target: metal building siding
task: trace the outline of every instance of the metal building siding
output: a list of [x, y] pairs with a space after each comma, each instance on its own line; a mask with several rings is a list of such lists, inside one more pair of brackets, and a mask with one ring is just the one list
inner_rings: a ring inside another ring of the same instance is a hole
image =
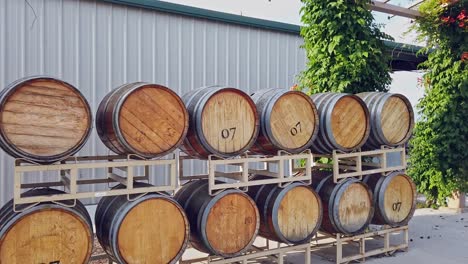
[[[94, 114], [101, 99], [112, 89], [125, 83], [139, 81], [153, 82], [168, 86], [180, 95], [196, 87], [217, 84], [236, 87], [250, 93], [262, 88], [289, 87], [295, 82], [295, 77], [305, 66], [305, 53], [300, 47], [302, 39], [294, 34], [225, 23], [116, 4], [87, 0], [0, 0], [0, 85], [4, 87], [19, 78], [34, 75], [51, 75], [69, 82], [77, 87], [86, 96]], [[13, 178], [13, 159], [0, 150], [0, 206], [12, 198]], [[104, 155], [109, 153], [108, 149], [102, 144], [94, 129], [88, 142], [78, 155]], [[200, 173], [204, 170], [201, 163], [191, 162], [189, 170]], [[153, 172], [152, 182], [163, 182], [163, 178], [157, 176], [168, 172], [159, 170]], [[103, 174], [105, 170], [94, 170], [91, 175]], [[51, 175], [37, 175], [43, 179], [51, 179]]]

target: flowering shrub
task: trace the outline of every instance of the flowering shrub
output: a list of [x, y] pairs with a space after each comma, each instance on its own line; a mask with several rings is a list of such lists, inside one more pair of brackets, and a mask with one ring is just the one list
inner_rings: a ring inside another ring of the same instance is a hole
[[410, 165], [408, 171], [415, 181], [419, 191], [425, 193], [434, 204], [444, 204], [446, 199], [455, 191], [468, 192], [468, 58], [468, 39], [467, 18], [468, 0], [447, 1], [435, 0], [428, 0], [419, 7], [422, 16], [416, 20], [415, 29], [419, 32], [421, 40], [425, 40], [427, 44], [426, 50], [433, 49], [426, 62], [422, 64], [422, 68], [428, 70], [424, 76], [425, 95], [417, 105], [421, 119], [416, 125], [413, 138], [410, 142]]

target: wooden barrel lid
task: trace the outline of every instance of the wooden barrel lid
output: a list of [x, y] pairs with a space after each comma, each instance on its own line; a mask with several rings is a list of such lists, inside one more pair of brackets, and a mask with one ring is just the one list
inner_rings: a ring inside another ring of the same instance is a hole
[[395, 96], [391, 96], [385, 103], [381, 115], [381, 126], [384, 137], [392, 144], [397, 144], [404, 140], [407, 136], [412, 126], [411, 110], [409, 109], [407, 104], [402, 98]]
[[257, 120], [255, 106], [245, 95], [231, 89], [229, 90], [221, 90], [210, 97], [202, 112], [202, 130], [208, 144], [213, 148], [223, 153], [233, 153], [239, 151], [252, 142], [252, 138], [256, 136], [255, 134], [257, 127]]
[[303, 186], [298, 186], [288, 191], [281, 201], [278, 212], [278, 225], [283, 236], [292, 241], [301, 241], [307, 237], [316, 230], [319, 224], [320, 224], [322, 212], [319, 198], [310, 188]]
[[387, 217], [391, 222], [395, 223], [399, 223], [407, 219], [409, 215], [413, 213], [414, 209], [415, 197], [415, 186], [409, 177], [403, 174], [400, 174], [393, 177], [385, 189], [384, 199], [383, 203], [384, 207], [384, 211]]
[[353, 148], [361, 144], [366, 135], [368, 128], [368, 114], [364, 108], [365, 106], [358, 102], [356, 98], [352, 96], [345, 96], [338, 100], [333, 109], [331, 119], [331, 125], [333, 136], [338, 145], [342, 146], [345, 148]]
[[317, 131], [316, 130], [316, 125], [317, 111], [311, 104], [311, 100], [304, 94], [297, 92], [290, 92], [281, 96], [275, 103], [271, 112], [270, 124], [273, 135], [277, 142], [281, 145], [283, 149], [297, 149], [307, 144]]
[[186, 218], [178, 206], [166, 199], [150, 199], [142, 202], [137, 205], [130, 210], [123, 220], [118, 232], [118, 245], [122, 258], [128, 263], [170, 263], [183, 250], [188, 232], [188, 223]]
[[163, 153], [172, 149], [182, 141], [188, 128], [188, 113], [181, 99], [172, 91], [168, 88], [159, 85], [149, 84], [136, 89], [127, 96], [120, 109], [119, 116], [119, 127], [124, 139], [138, 152], [150, 155], [153, 154]]
[[14, 90], [4, 100], [1, 111], [0, 122], [0, 128], [7, 144], [12, 145], [26, 156], [33, 156], [44, 157], [59, 156], [72, 150], [86, 140], [90, 130], [92, 119], [88, 104], [79, 92], [72, 86], [64, 82], [50, 78], [33, 78], [16, 85]]
[[67, 211], [58, 209], [47, 209], [45, 210], [39, 210], [25, 216], [15, 223], [0, 242], [0, 263], [74, 263], [78, 264], [85, 263], [90, 256], [93, 244], [91, 230], [84, 221]]
[[350, 233], [355, 232], [359, 230], [369, 222], [369, 218], [372, 211], [372, 199], [369, 195], [369, 191], [365, 185], [356, 182], [349, 185], [342, 195], [339, 201], [338, 210], [339, 223]]
[[224, 254], [234, 254], [239, 252], [246, 248], [254, 240], [258, 230], [259, 222], [258, 210], [253, 200], [243, 193], [231, 193], [226, 195], [216, 202], [211, 209], [208, 215], [206, 225], [206, 235], [211, 247]]

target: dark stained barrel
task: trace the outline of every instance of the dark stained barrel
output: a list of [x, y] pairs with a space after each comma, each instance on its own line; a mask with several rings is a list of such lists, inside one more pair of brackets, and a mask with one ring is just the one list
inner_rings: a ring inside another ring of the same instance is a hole
[[[283, 188], [280, 187], [276, 184], [267, 184], [259, 186], [253, 186], [249, 187], [248, 195], [255, 201], [260, 213], [260, 224], [259, 235], [268, 239], [288, 244], [301, 244], [310, 241], [320, 227], [322, 219], [322, 206], [320, 198], [316, 192], [311, 188], [303, 183], [296, 182], [290, 184]], [[253, 179], [262, 179], [267, 177], [256, 175]]]
[[401, 94], [397, 94], [377, 92], [368, 92], [358, 94], [356, 95], [362, 98], [368, 107], [370, 114], [370, 121], [371, 129], [369, 138], [364, 147], [367, 149], [373, 149], [380, 148], [381, 145], [394, 146], [405, 144], [409, 139], [411, 137], [414, 125], [414, 114], [411, 104], [407, 98]]
[[345, 179], [336, 184], [333, 181], [333, 177], [331, 173], [323, 172], [313, 172], [313, 187], [322, 199], [323, 209], [323, 219], [321, 229], [322, 230], [332, 234], [337, 233], [341, 233], [347, 235], [352, 235], [362, 233], [368, 226], [372, 219], [374, 211], [372, 200], [372, 194], [368, 186], [364, 183], [354, 178]]
[[196, 249], [206, 253], [227, 257], [231, 257], [239, 255], [247, 250], [254, 241], [258, 232], [259, 226], [259, 213], [254, 201], [247, 195], [239, 190], [233, 189], [226, 190], [211, 197], [208, 192], [208, 180], [200, 180], [187, 183], [175, 194], [175, 198], [183, 207], [188, 217], [191, 228], [191, 234], [190, 238], [192, 246]]
[[[189, 224], [186, 216], [182, 208], [175, 200], [168, 196], [157, 193], [149, 193], [135, 200], [129, 201], [126, 195], [103, 197], [97, 206], [95, 218], [96, 228], [96, 235], [103, 248], [110, 257], [117, 263], [157, 263], [161, 264], [170, 263], [176, 263], [182, 255], [188, 244], [189, 238]], [[142, 183], [134, 183], [134, 187], [146, 187], [151, 185]], [[119, 185], [114, 188], [123, 188], [123, 186]]]
[[138, 82], [123, 85], [115, 89], [106, 95], [100, 104], [96, 116], [96, 126], [98, 134], [104, 144], [115, 153], [120, 154], [136, 154], [145, 158], [151, 158], [165, 155], [178, 147], [182, 142], [186, 135], [188, 127], [188, 113], [180, 97], [170, 89], [161, 85]]
[[299, 153], [310, 147], [313, 141], [317, 136], [319, 124], [317, 110], [312, 100], [305, 93], [298, 91], [292, 91], [285, 89], [266, 89], [253, 93], [252, 98], [256, 105], [260, 118], [260, 131], [259, 136], [255, 144], [250, 151], [262, 154], [276, 154], [278, 150], [284, 150], [290, 153]]
[[240, 155], [249, 149], [254, 143], [257, 138], [259, 129], [259, 122], [255, 104], [249, 96], [241, 90], [233, 88], [213, 86], [195, 89], [182, 96], [182, 98], [187, 107], [190, 117], [189, 132], [180, 149], [187, 154], [194, 157], [205, 158], [212, 154], [222, 157], [226, 157]]
[[47, 76], [33, 76], [20, 79], [12, 83], [2, 90], [0, 94], [0, 147], [10, 155], [16, 158], [23, 158], [40, 163], [52, 163], [74, 154], [81, 149], [88, 139], [92, 126], [92, 116], [89, 104], [77, 88], [66, 82]]
[[[0, 209], [0, 263], [11, 264], [18, 263], [74, 263], [76, 264], [87, 263], [91, 256], [93, 244], [93, 230], [91, 220], [84, 206], [81, 202], [77, 201], [75, 206], [73, 206], [73, 201], [61, 201], [61, 203], [74, 207], [68, 207], [49, 202], [36, 205], [30, 208], [24, 205], [17, 206], [16, 209], [22, 212], [14, 212], [13, 207], [13, 200], [11, 200]], [[37, 189], [26, 192], [23, 196], [51, 195], [64, 193], [54, 189]]]
[[316, 153], [327, 154], [331, 153], [335, 150], [346, 152], [352, 151], [361, 147], [367, 140], [370, 132], [369, 117], [369, 112], [366, 105], [358, 96], [342, 93], [320, 93], [310, 96], [318, 109], [320, 127], [317, 138], [312, 145], [311, 150]]
[[363, 181], [368, 184], [373, 192], [375, 211], [374, 217], [372, 223], [381, 225], [400, 226], [406, 225], [412, 217], [416, 208], [416, 199], [417, 193], [415, 184], [410, 177], [403, 172], [396, 171], [384, 176], [380, 174], [366, 176]]

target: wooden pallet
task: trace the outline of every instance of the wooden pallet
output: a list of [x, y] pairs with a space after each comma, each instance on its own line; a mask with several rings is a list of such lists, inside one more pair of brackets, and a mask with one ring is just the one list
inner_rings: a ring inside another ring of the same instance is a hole
[[[406, 170], [407, 163], [406, 162], [406, 155], [404, 147], [389, 148], [382, 145], [381, 149], [369, 151], [357, 151], [350, 153], [340, 153], [335, 150], [331, 155], [317, 154], [313, 154], [315, 166], [317, 168], [329, 168], [333, 169], [333, 174], [334, 182], [337, 183], [343, 179], [351, 177], [356, 177], [360, 179], [365, 175], [380, 173], [385, 174], [389, 172], [401, 170]], [[399, 153], [400, 157], [400, 164], [394, 166], [390, 166], [387, 161], [387, 154], [391, 153]], [[319, 158], [326, 158], [331, 159], [332, 164], [320, 163]], [[371, 159], [374, 158], [378, 158], [379, 162], [365, 162], [362, 160], [367, 158]]]
[[[340, 234], [335, 235], [321, 232], [313, 239], [311, 243], [313, 251], [313, 254], [319, 253], [317, 250], [327, 247], [334, 246], [336, 247], [336, 264], [347, 263], [354, 261], [365, 261], [367, 257], [383, 254], [389, 255], [398, 250], [402, 250], [407, 251], [409, 247], [409, 231], [408, 226], [405, 226], [392, 228], [388, 226], [380, 226], [380, 229], [353, 236], [344, 236]], [[379, 241], [380, 246], [371, 250], [367, 250], [366, 243], [370, 238], [374, 241]], [[354, 250], [358, 252], [354, 254], [345, 254], [343, 249], [345, 244], [350, 244], [354, 245]], [[390, 244], [390, 236], [397, 234], [403, 237], [398, 244]], [[327, 242], [326, 240], [331, 240], [331, 242]]]
[[[269, 184], [277, 184], [281, 186], [287, 185], [293, 182], [301, 181], [307, 184], [311, 184], [311, 169], [313, 166], [313, 157], [309, 150], [299, 154], [290, 154], [283, 151], [278, 152], [278, 156], [251, 156], [247, 155], [226, 159], [210, 155], [207, 161], [205, 159], [207, 174], [191, 175], [184, 175], [184, 168], [183, 166], [184, 160], [199, 160], [186, 156], [181, 156], [179, 166], [179, 179], [182, 181], [197, 179], [208, 179], [209, 183], [209, 194], [214, 195], [226, 189], [233, 188], [237, 188], [243, 191], [247, 191], [249, 186]], [[254, 180], [249, 176], [258, 174], [271, 177], [268, 179]], [[229, 172], [218, 170], [218, 166], [224, 166], [234, 170]], [[258, 165], [263, 163], [263, 169], [256, 169], [250, 168], [254, 165]], [[221, 177], [233, 180], [233, 182], [219, 181]], [[294, 171], [290, 168], [289, 173], [285, 173], [285, 169], [288, 164], [289, 168], [295, 167]], [[300, 167], [293, 164], [302, 163], [304, 166]], [[276, 171], [272, 170], [274, 164], [276, 167]]]
[[[123, 155], [97, 156], [71, 157], [54, 164], [44, 165], [35, 163], [22, 159], [16, 159], [14, 169], [14, 201], [15, 205], [24, 204], [30, 204], [34, 205], [41, 202], [57, 202], [61, 200], [71, 200], [119, 195], [128, 195], [130, 200], [130, 195], [141, 194], [143, 195], [149, 192], [174, 192], [178, 186], [176, 169], [177, 167], [178, 156], [174, 154], [171, 158], [165, 159], [157, 159], [145, 160], [133, 155], [121, 156]], [[169, 167], [169, 181], [168, 185], [150, 187], [136, 188], [133, 187], [133, 182], [140, 180], [149, 181], [150, 166], [164, 166]], [[41, 187], [64, 187], [66, 193], [49, 196], [22, 197], [21, 192], [26, 189], [40, 188]], [[88, 185], [103, 184], [120, 183], [127, 187], [123, 189], [108, 189], [104, 191], [81, 192], [77, 189], [79, 185]], [[97, 179], [78, 179], [78, 175], [86, 169], [98, 169], [103, 168], [107, 170], [106, 177]], [[25, 183], [27, 178], [33, 179], [38, 179], [37, 174], [41, 172], [49, 172], [52, 171], [57, 172], [58, 181], [44, 182]], [[134, 175], [134, 168], [143, 168], [143, 175]]]

